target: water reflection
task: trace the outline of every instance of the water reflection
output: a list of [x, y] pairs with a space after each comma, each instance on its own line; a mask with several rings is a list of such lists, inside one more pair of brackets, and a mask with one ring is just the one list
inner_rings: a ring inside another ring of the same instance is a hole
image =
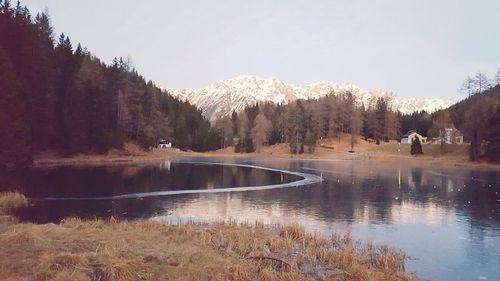
[[233, 220], [248, 222], [261, 221], [268, 224], [300, 222], [310, 230], [328, 234], [334, 231], [349, 231], [358, 239], [390, 244], [403, 249], [412, 257], [407, 266], [410, 271], [417, 271], [421, 276], [435, 280], [477, 280], [481, 277], [493, 280], [500, 274], [500, 198], [498, 194], [500, 173], [493, 171], [481, 171], [456, 168], [416, 167], [409, 165], [383, 165], [379, 163], [299, 161], [289, 163], [285, 161], [259, 160], [257, 164], [294, 170], [300, 170], [321, 175], [326, 181], [317, 185], [293, 189], [232, 194], [204, 195], [194, 197], [182, 202], [164, 202], [163, 206], [169, 215], [158, 215], [156, 219], [174, 222], [190, 220], [198, 221]]
[[199, 163], [190, 163], [163, 161], [153, 165], [146, 165], [142, 164], [136, 165], [104, 167], [61, 167], [43, 168], [13, 172], [0, 178], [1, 186], [13, 186], [30, 198], [42, 198], [46, 197], [65, 198], [93, 198], [119, 196], [125, 194], [161, 191], [228, 188], [234, 188], [248, 186], [262, 186], [296, 181], [301, 179], [302, 177], [288, 173], [284, 173], [267, 169], [258, 169], [248, 166], [233, 166]]
[[[24, 219], [40, 221], [55, 221], [68, 214], [123, 217], [132, 218], [152, 218], [176, 223], [180, 221], [209, 221], [232, 220], [248, 222], [259, 221], [269, 224], [299, 222], [306, 226], [308, 230], [329, 234], [333, 231], [350, 231], [355, 238], [389, 244], [401, 248], [415, 259], [408, 261], [407, 270], [418, 271], [421, 276], [435, 280], [476, 280], [481, 276], [493, 281], [500, 273], [500, 173], [495, 171], [385, 164], [367, 161], [337, 161], [274, 159], [193, 159], [188, 161], [200, 161], [238, 163], [316, 174], [325, 180], [321, 183], [312, 185], [282, 189], [215, 194], [192, 194], [123, 200], [91, 202], [80, 201], [70, 202], [40, 202], [21, 213]], [[52, 170], [31, 171], [23, 175], [17, 183], [32, 195], [45, 195], [54, 192], [61, 195], [84, 194], [106, 194], [127, 191], [145, 191], [176, 187], [211, 188], [289, 182], [295, 180], [290, 174], [228, 166], [220, 167], [164, 161], [155, 166], [135, 166], [100, 168], [67, 168]]]
[[160, 169], [161, 170], [167, 169], [165, 170], [170, 171], [171, 167], [171, 161], [169, 160], [163, 160], [165, 161], [161, 161], [159, 165]]

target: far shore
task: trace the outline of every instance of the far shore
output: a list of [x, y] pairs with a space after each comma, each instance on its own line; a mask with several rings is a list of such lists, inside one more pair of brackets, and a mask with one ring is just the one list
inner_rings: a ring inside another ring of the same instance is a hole
[[123, 150], [112, 150], [105, 154], [80, 154], [72, 156], [63, 156], [52, 153], [45, 153], [36, 156], [33, 162], [33, 167], [52, 166], [109, 165], [126, 165], [132, 163], [145, 163], [180, 157], [241, 157], [295, 159], [331, 161], [349, 160], [356, 161], [372, 161], [388, 163], [403, 163], [415, 165], [450, 167], [459, 167], [479, 169], [500, 169], [500, 164], [485, 162], [472, 162], [468, 160], [468, 145], [447, 146], [443, 154], [439, 145], [424, 145], [424, 154], [416, 156], [409, 155], [409, 144], [400, 144], [396, 142], [384, 143], [378, 145], [359, 140], [352, 150], [349, 143], [344, 140], [339, 142], [329, 139], [330, 143], [321, 141], [313, 153], [290, 154], [287, 143], [261, 147], [260, 151], [249, 153], [234, 153], [234, 147], [229, 147], [215, 151], [204, 152], [184, 151], [176, 149], [152, 149], [148, 151], [140, 149], [134, 143], [127, 143]]

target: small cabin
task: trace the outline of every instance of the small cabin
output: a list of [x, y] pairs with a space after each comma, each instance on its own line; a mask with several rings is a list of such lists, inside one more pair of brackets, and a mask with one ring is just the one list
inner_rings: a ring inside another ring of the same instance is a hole
[[409, 143], [411, 144], [415, 138], [418, 138], [422, 144], [427, 142], [427, 137], [423, 137], [422, 135], [418, 134], [416, 130], [410, 130], [409, 132], [403, 135], [401, 139], [401, 143]]
[[157, 147], [160, 148], [172, 148], [172, 143], [171, 141], [162, 139], [162, 140], [159, 141]]

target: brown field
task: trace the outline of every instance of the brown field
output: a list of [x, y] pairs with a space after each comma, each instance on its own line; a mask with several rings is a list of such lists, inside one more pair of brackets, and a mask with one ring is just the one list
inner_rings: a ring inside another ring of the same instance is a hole
[[415, 280], [414, 276], [404, 273], [405, 254], [387, 247], [355, 242], [348, 234], [325, 237], [306, 233], [300, 225], [278, 226], [269, 229], [258, 223], [242, 225], [225, 224], [205, 225], [167, 225], [152, 221], [139, 221], [93, 220], [83, 221], [77, 218], [68, 218], [57, 224], [42, 224], [20, 223], [13, 218], [0, 220], [0, 273], [3, 280], [98, 280], [102, 281], [155, 280]]
[[247, 154], [238, 154], [234, 153], [234, 147], [230, 147], [212, 152], [201, 154], [199, 155], [231, 155], [272, 157], [303, 158], [310, 158], [339, 160], [358, 160], [402, 163], [411, 163], [414, 165], [441, 165], [453, 167], [465, 167], [495, 169], [500, 169], [500, 164], [484, 162], [470, 162], [468, 159], [469, 144], [457, 145], [445, 145], [444, 147], [434, 144], [422, 144], [424, 154], [416, 156], [410, 155], [410, 144], [400, 144], [396, 141], [382, 142], [377, 146], [374, 141], [366, 141], [359, 136], [355, 138], [355, 144], [353, 149], [351, 146], [351, 136], [347, 134], [343, 134], [340, 138], [329, 138], [319, 140], [314, 153], [305, 153], [301, 155], [293, 155], [289, 153], [289, 148], [288, 144], [280, 144], [263, 147], [260, 152], [256, 152]]

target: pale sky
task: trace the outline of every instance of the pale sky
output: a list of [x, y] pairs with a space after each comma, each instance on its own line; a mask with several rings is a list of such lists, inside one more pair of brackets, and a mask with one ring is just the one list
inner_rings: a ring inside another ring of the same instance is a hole
[[48, 9], [57, 33], [63, 32], [69, 36], [75, 47], [79, 41], [95, 55], [109, 64], [114, 57], [130, 57], [140, 74], [166, 88], [202, 87], [216, 81], [232, 78], [241, 74], [249, 74], [280, 79], [288, 83], [302, 84], [325, 81], [354, 83], [364, 88], [389, 90], [401, 97], [427, 97], [462, 99], [457, 90], [466, 77], [480, 71], [492, 77], [500, 65], [500, 0], [462, 1], [458, 0], [434, 1], [429, 0], [357, 1], [297, 1], [291, 0], [273, 1], [269, 0], [255, 1], [196, 1], [182, 0], [174, 1], [84, 0], [23, 0], [33, 14]]

